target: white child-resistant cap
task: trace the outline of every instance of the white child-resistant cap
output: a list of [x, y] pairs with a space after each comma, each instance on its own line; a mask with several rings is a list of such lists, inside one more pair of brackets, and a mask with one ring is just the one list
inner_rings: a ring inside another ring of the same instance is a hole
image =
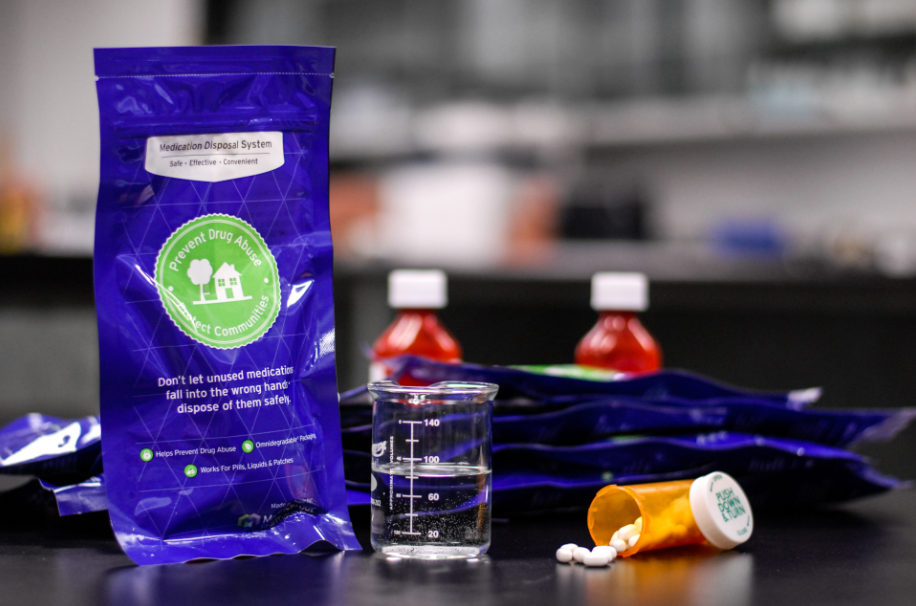
[[747, 541], [752, 536], [754, 525], [752, 510], [748, 498], [736, 480], [724, 472], [713, 472], [694, 481], [689, 492], [691, 510], [698, 527], [709, 543], [720, 549], [727, 550]]
[[633, 311], [645, 311], [648, 307], [648, 281], [645, 274], [633, 272], [601, 272], [593, 275], [591, 291], [591, 307], [597, 311], [610, 310]]
[[388, 279], [388, 300], [389, 306], [395, 309], [408, 309], [412, 308], [425, 309], [439, 309], [447, 306], [447, 278], [445, 272], [438, 270], [395, 270], [390, 273]]

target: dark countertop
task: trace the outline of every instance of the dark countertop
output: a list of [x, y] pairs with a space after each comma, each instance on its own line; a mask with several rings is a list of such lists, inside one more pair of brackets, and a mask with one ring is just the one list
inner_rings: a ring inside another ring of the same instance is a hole
[[912, 604], [916, 595], [916, 491], [906, 490], [867, 500], [821, 510], [758, 512], [755, 534], [747, 544], [724, 554], [705, 547], [665, 550], [618, 561], [603, 570], [556, 564], [553, 553], [562, 542], [590, 544], [583, 512], [494, 522], [492, 547], [488, 555], [476, 561], [397, 561], [374, 555], [368, 547], [368, 507], [351, 508], [358, 535], [367, 551], [310, 556], [284, 556], [164, 566], [137, 567], [119, 550], [103, 513], [52, 521], [7, 519], [0, 522], [0, 590], [4, 603], [26, 606], [32, 604], [199, 605], [308, 604], [478, 605], [495, 604], [726, 604]]

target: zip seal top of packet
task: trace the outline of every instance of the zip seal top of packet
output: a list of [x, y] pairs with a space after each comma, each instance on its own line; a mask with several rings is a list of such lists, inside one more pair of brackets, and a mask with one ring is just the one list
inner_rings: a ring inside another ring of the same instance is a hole
[[71, 420], [66, 420], [37, 413], [31, 413], [15, 420], [0, 429], [0, 473], [11, 475], [33, 475], [51, 482], [64, 484], [79, 482], [102, 471], [101, 448], [101, 426], [97, 417], [92, 416]]
[[[396, 368], [391, 377], [396, 382], [405, 379], [417, 384], [430, 384], [441, 381], [491, 382], [500, 385], [500, 398], [507, 401], [516, 398], [541, 400], [549, 398], [556, 403], [567, 397], [570, 401], [581, 401], [582, 396], [627, 396], [662, 400], [669, 397], [682, 399], [697, 403], [711, 399], [729, 397], [748, 397], [777, 406], [800, 409], [816, 401], [822, 392], [816, 388], [784, 392], [758, 392], [730, 387], [684, 371], [667, 370], [637, 375], [627, 375], [607, 381], [599, 381], [533, 372], [509, 367], [487, 366], [464, 363], [443, 363], [416, 356], [402, 356], [389, 363]], [[348, 392], [348, 396], [355, 397], [355, 392]]]
[[102, 156], [94, 265], [101, 361], [101, 417], [107, 429], [102, 445], [111, 522], [122, 548], [139, 564], [299, 552], [322, 540], [340, 549], [358, 549], [346, 506], [335, 373], [331, 243], [328, 210], [328, 134], [334, 51], [328, 47], [246, 47], [96, 49]]

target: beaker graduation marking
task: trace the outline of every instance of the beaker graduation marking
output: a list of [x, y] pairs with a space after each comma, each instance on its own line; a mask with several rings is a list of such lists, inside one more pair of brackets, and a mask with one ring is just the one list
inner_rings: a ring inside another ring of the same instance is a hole
[[420, 421], [412, 421], [398, 420], [398, 424], [405, 423], [410, 425], [410, 438], [406, 440], [410, 445], [410, 457], [407, 459], [409, 463], [409, 475], [407, 476], [410, 482], [410, 491], [408, 495], [399, 494], [395, 495], [400, 498], [409, 498], [409, 512], [407, 515], [409, 519], [409, 531], [405, 533], [401, 531], [395, 531], [396, 534], [402, 534], [415, 536], [419, 536], [421, 533], [413, 531], [413, 519], [418, 515], [413, 512], [414, 504], [413, 499], [420, 497], [414, 495], [413, 483], [418, 477], [414, 475], [414, 462], [422, 459], [414, 458], [414, 444], [420, 441], [414, 438], [414, 425], [421, 423]]

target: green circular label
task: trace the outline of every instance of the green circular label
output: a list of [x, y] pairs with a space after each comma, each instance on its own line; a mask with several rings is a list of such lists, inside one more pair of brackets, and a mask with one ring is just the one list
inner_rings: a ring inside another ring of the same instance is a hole
[[246, 453], [251, 453], [254, 449], [254, 444], [251, 440], [247, 440], [242, 443], [242, 450]]
[[141, 450], [140, 455], [141, 460], [145, 462], [149, 462], [154, 458], [154, 454], [152, 450], [147, 448]]
[[189, 337], [208, 346], [225, 349], [241, 347], [253, 342], [266, 333], [278, 317], [281, 304], [278, 271], [276, 261], [260, 234], [244, 220], [224, 214], [211, 214], [195, 218], [174, 231], [163, 245], [157, 257], [154, 276], [160, 298], [170, 318]]
[[188, 464], [184, 469], [184, 474], [189, 478], [195, 477], [198, 473], [198, 468], [192, 464]]

